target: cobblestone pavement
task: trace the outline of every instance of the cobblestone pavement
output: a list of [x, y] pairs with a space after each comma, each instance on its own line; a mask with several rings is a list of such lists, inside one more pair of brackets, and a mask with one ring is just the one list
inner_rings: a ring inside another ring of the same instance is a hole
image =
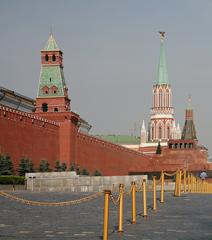
[[[117, 207], [110, 202], [109, 240], [121, 239], [138, 240], [182, 240], [212, 240], [212, 195], [202, 194], [186, 194], [179, 198], [174, 198], [171, 193], [166, 193], [165, 202], [164, 204], [157, 203], [158, 210], [154, 213], [151, 208], [152, 204], [150, 193], [148, 195], [148, 201], [149, 209], [147, 218], [142, 217], [141, 193], [137, 193], [137, 223], [132, 225], [130, 222], [131, 213], [130, 209], [131, 203], [130, 197], [126, 197], [125, 206], [124, 232], [120, 235], [117, 231]], [[0, 239], [6, 240], [35, 239], [39, 239], [43, 240], [50, 239], [58, 240], [67, 239], [85, 240], [95, 239], [99, 240], [102, 239], [103, 209], [103, 197], [79, 205], [59, 207], [30, 206], [9, 200], [0, 196]], [[47, 193], [25, 192], [10, 192], [14, 195], [28, 199], [40, 201], [63, 201], [73, 199], [78, 199], [86, 194], [72, 193]]]

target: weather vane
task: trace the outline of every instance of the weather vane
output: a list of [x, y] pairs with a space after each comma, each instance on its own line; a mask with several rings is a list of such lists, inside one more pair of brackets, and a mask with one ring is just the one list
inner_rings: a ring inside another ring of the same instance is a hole
[[162, 40], [163, 41], [165, 37], [165, 32], [159, 31], [161, 41]]

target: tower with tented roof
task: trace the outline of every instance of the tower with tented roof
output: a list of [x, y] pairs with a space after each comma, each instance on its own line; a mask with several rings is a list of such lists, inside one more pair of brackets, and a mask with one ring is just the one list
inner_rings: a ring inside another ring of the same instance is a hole
[[68, 89], [65, 80], [63, 70], [63, 53], [58, 46], [52, 33], [50, 33], [48, 40], [45, 46], [41, 51], [41, 68], [39, 81], [38, 90], [36, 101], [36, 108], [35, 112], [38, 113], [67, 112], [71, 111], [70, 110], [70, 100], [68, 96]]
[[153, 86], [152, 95], [152, 103], [150, 123], [149, 136], [149, 140], [152, 142], [156, 142], [160, 141], [165, 142], [174, 136], [173, 131], [176, 131], [176, 126], [174, 130], [173, 127], [175, 126], [174, 111], [172, 103], [172, 91], [171, 86], [168, 79], [168, 74], [166, 60], [164, 44], [165, 36], [165, 32], [160, 32], [160, 51], [159, 62], [156, 80]]

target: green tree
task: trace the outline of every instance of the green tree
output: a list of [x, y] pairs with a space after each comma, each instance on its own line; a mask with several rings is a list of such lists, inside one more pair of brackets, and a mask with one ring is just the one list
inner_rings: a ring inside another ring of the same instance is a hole
[[89, 173], [86, 169], [82, 169], [81, 174], [82, 175], [88, 176], [89, 174]]
[[70, 170], [71, 171], [75, 171], [74, 165], [71, 165]]
[[61, 164], [59, 160], [57, 160], [55, 164], [55, 171], [57, 172], [61, 172], [62, 171], [61, 166]]
[[13, 164], [11, 159], [9, 155], [4, 155], [0, 156], [0, 175], [12, 175], [13, 173]]
[[64, 161], [64, 163], [62, 163], [61, 167], [61, 171], [66, 171], [67, 167], [67, 165]]
[[161, 154], [161, 147], [160, 142], [159, 140], [158, 145], [156, 150], [156, 154]]
[[80, 175], [81, 171], [80, 173], [80, 167], [78, 165], [76, 168], [76, 174], [79, 175]]
[[97, 170], [96, 170], [93, 175], [94, 176], [102, 176], [102, 174]]
[[27, 173], [34, 172], [34, 168], [32, 160], [28, 159], [27, 157], [23, 157], [20, 161], [19, 166], [19, 174], [20, 176], [24, 176], [26, 172]]
[[50, 170], [48, 161], [44, 160], [42, 160], [40, 161], [39, 170], [41, 172], [49, 172]]

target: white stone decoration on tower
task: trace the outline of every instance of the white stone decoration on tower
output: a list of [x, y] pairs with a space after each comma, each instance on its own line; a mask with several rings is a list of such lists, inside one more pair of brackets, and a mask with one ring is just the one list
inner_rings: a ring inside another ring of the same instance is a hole
[[144, 120], [143, 119], [141, 130], [140, 143], [143, 144], [141, 143], [146, 143], [147, 141], [147, 132], [145, 126]]
[[182, 132], [181, 131], [179, 123], [177, 124], [177, 128], [176, 135], [177, 139], [181, 139]]
[[175, 121], [173, 121], [172, 126], [171, 133], [171, 137], [169, 138], [173, 139], [177, 139], [177, 130]]

